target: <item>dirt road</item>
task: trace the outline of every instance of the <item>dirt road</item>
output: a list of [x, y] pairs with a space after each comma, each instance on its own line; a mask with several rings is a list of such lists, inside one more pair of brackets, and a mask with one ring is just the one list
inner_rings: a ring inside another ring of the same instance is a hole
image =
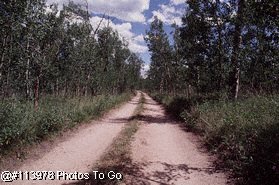
[[[140, 93], [139, 93], [133, 99], [119, 108], [108, 113], [105, 118], [100, 120], [90, 126], [80, 130], [71, 137], [65, 141], [57, 144], [52, 150], [44, 154], [37, 160], [27, 160], [23, 166], [18, 169], [13, 169], [19, 171], [58, 171], [64, 171], [68, 173], [73, 173], [76, 171], [82, 173], [90, 172], [92, 169], [94, 164], [112, 143], [114, 138], [118, 135], [129, 118], [133, 113], [138, 104]], [[7, 183], [10, 184], [58, 184], [65, 183], [65, 181], [16, 181], [13, 183]]]
[[226, 178], [224, 174], [215, 172], [212, 166], [213, 157], [211, 157], [203, 150], [201, 148], [197, 138], [192, 133], [186, 132], [177, 124], [167, 118], [162, 107], [145, 94], [146, 101], [144, 105], [143, 119], [143, 124], [138, 132], [136, 133], [135, 138], [132, 144], [132, 156], [133, 162], [130, 174], [128, 178], [128, 184], [143, 184], [147, 185], [152, 184], [159, 184], [202, 185], [221, 185], [226, 184]]
[[[191, 133], [184, 131], [179, 124], [168, 118], [164, 112], [163, 108], [146, 94], [144, 94], [146, 100], [144, 104], [144, 111], [140, 117], [140, 128], [135, 135], [131, 145], [132, 155], [132, 162], [127, 168], [125, 175], [125, 184], [134, 185], [140, 185], [163, 184], [168, 185], [173, 184], [178, 185], [222, 185], [227, 184], [226, 176], [222, 173], [216, 172], [212, 166], [213, 157], [208, 155], [202, 148], [197, 137]], [[76, 133], [64, 141], [58, 143], [48, 151], [37, 159], [29, 159], [19, 168], [13, 169], [19, 171], [64, 171], [68, 173], [78, 172], [85, 173], [91, 172], [94, 164], [107, 150], [132, 115], [139, 102], [140, 96], [140, 92], [132, 100], [119, 108], [112, 111], [96, 123], [81, 129]], [[73, 181], [59, 181], [17, 181], [8, 184], [64, 184], [73, 183]]]

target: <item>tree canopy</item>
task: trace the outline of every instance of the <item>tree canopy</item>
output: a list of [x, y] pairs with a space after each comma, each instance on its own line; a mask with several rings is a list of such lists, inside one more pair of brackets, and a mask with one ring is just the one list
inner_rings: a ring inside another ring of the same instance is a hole
[[37, 101], [39, 97], [48, 94], [66, 96], [81, 96], [94, 95], [106, 93], [120, 93], [138, 86], [140, 79], [140, 72], [143, 61], [134, 53], [129, 50], [127, 42], [114, 30], [108, 26], [100, 28], [100, 25], [94, 25], [94, 30], [89, 20], [90, 16], [86, 8], [71, 2], [67, 5], [64, 5], [60, 12], [55, 4], [47, 8], [44, 0], [32, 1], [13, 0], [0, 2], [0, 31], [1, 35], [0, 42], [0, 96], [5, 97], [18, 96]]
[[189, 94], [194, 93], [221, 93], [225, 92], [231, 99], [237, 99], [239, 91], [244, 92], [276, 92], [279, 88], [278, 33], [278, 4], [274, 1], [256, 1], [232, 0], [228, 1], [212, 0], [208, 1], [204, 0], [199, 0], [195, 1], [186, 1], [186, 11], [182, 18], [182, 26], [173, 25], [173, 45], [168, 41], [162, 21], [157, 18], [151, 23], [150, 28], [147, 32], [147, 42], [151, 56], [151, 62], [149, 74], [147, 79], [155, 88], [159, 89], [165, 93], [174, 92], [185, 93]]

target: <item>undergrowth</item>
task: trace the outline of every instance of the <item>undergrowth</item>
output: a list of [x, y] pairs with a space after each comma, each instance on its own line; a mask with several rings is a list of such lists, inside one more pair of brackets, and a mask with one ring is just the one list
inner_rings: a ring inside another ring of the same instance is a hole
[[218, 154], [222, 160], [221, 166], [233, 171], [235, 178], [239, 184], [249, 184], [258, 185], [267, 184], [271, 185], [279, 184], [279, 95], [269, 96], [262, 96], [252, 97], [233, 102], [217, 100], [219, 99], [213, 96], [201, 97], [194, 97], [190, 99], [182, 96], [175, 97], [155, 94], [153, 98], [165, 105], [167, 112], [179, 119], [184, 121], [186, 127], [192, 131], [195, 131], [201, 134], [207, 147], [213, 152]]
[[10, 149], [40, 141], [46, 137], [62, 130], [72, 128], [79, 123], [88, 121], [93, 118], [100, 116], [107, 110], [112, 108], [118, 104], [127, 100], [130, 98], [130, 94], [124, 94], [120, 95], [103, 95], [92, 97], [72, 98], [70, 99], [54, 97], [47, 97], [41, 100], [39, 109], [35, 112], [32, 102], [24, 101], [6, 100], [0, 101], [0, 154], [5, 155]]

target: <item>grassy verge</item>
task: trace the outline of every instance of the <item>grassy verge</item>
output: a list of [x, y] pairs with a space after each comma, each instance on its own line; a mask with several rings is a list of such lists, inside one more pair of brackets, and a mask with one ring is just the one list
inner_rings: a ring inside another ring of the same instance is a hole
[[[113, 171], [116, 173], [121, 173], [124, 177], [125, 175], [126, 166], [132, 163], [131, 154], [131, 146], [130, 146], [133, 135], [138, 131], [139, 125], [137, 119], [136, 119], [140, 114], [143, 110], [144, 97], [142, 93], [139, 104], [136, 109], [132, 118], [129, 122], [121, 132], [112, 145], [106, 154], [99, 160], [94, 168], [94, 171], [98, 171], [106, 174], [111, 171]], [[107, 184], [111, 185], [114, 184], [121, 184], [122, 181], [116, 180], [105, 179], [101, 180], [99, 179], [95, 180], [92, 173], [90, 175], [90, 179], [85, 181], [82, 181], [76, 184], [106, 185]]]
[[39, 110], [34, 111], [32, 102], [9, 101], [5, 100], [0, 103], [0, 155], [5, 155], [15, 148], [43, 140], [45, 138], [61, 131], [72, 128], [78, 124], [100, 116], [106, 111], [127, 100], [131, 97], [130, 94], [123, 94], [121, 95], [115, 95], [107, 96], [103, 95], [89, 98], [74, 98], [70, 99], [53, 97], [47, 97], [41, 100]]
[[189, 99], [182, 97], [171, 97], [155, 95], [154, 98], [164, 104], [169, 112], [173, 115], [184, 121], [185, 125], [192, 131], [197, 131], [203, 136], [205, 143], [211, 151], [218, 154], [222, 160], [222, 166], [233, 171], [239, 184], [253, 184], [258, 185], [267, 184], [271, 185], [279, 184], [279, 96], [252, 97], [235, 102], [221, 101], [212, 101], [197, 98]]

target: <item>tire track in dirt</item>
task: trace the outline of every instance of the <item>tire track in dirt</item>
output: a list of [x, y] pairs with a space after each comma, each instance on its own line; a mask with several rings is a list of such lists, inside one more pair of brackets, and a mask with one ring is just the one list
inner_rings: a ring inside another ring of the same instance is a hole
[[126, 179], [127, 184], [143, 184], [147, 185], [156, 184], [167, 184], [196, 185], [222, 185], [227, 184], [227, 179], [225, 174], [221, 172], [216, 172], [213, 166], [214, 157], [209, 155], [201, 146], [197, 137], [191, 133], [184, 131], [179, 124], [177, 124], [166, 116], [162, 107], [148, 96], [149, 95], [145, 94], [146, 101], [144, 105], [145, 110], [142, 115], [142, 124], [139, 130], [135, 135], [135, 139], [132, 143], [132, 156], [133, 162], [130, 167], [129, 173]]
[[[24, 162], [24, 164], [18, 169], [13, 170], [20, 171], [64, 171], [68, 173], [72, 173], [77, 172], [82, 173], [86, 173], [91, 171], [95, 162], [97, 161], [112, 143], [114, 139], [120, 133], [124, 126], [132, 115], [139, 102], [140, 95], [139, 91], [136, 96], [130, 101], [119, 108], [111, 111], [102, 119], [93, 122], [94, 124], [90, 126], [77, 131], [74, 135], [62, 142], [58, 144], [48, 152], [42, 155], [39, 159], [35, 160], [30, 159]], [[62, 181], [23, 181], [19, 180], [9, 184], [18, 184], [22, 185], [27, 184], [61, 184], [70, 182]]]

